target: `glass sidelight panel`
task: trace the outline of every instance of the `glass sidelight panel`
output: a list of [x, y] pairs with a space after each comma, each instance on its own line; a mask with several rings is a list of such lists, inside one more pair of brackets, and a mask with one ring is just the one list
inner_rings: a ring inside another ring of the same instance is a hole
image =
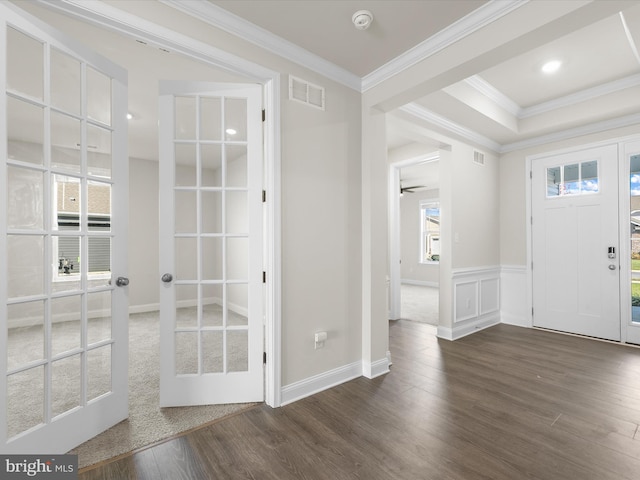
[[640, 323], [640, 154], [630, 156], [630, 232], [631, 236], [630, 240], [631, 248], [631, 293], [632, 321], [635, 323]]

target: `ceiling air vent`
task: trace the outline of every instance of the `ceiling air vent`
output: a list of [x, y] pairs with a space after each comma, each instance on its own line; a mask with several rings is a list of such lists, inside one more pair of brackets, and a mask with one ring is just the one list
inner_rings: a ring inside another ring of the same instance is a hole
[[474, 156], [473, 160], [475, 164], [483, 166], [485, 165], [485, 161], [484, 154], [480, 152], [476, 151], [474, 151]]
[[325, 91], [322, 87], [312, 84], [309, 82], [289, 75], [289, 99], [297, 101], [322, 110], [325, 110]]

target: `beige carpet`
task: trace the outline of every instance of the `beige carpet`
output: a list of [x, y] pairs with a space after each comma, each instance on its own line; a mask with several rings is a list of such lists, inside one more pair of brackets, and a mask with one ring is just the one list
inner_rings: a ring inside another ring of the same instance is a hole
[[160, 359], [158, 313], [136, 314], [130, 316], [130, 341], [129, 386], [130, 415], [128, 420], [122, 422], [68, 453], [79, 455], [79, 469], [158, 441], [246, 408], [254, 404], [215, 405], [195, 407], [159, 408], [159, 365]]
[[401, 318], [437, 326], [439, 319], [439, 288], [406, 284], [401, 284]]

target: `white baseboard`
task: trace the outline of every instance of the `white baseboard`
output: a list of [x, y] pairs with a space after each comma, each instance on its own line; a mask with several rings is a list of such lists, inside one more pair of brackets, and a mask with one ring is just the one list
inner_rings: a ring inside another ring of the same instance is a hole
[[129, 314], [145, 313], [159, 311], [160, 307], [159, 303], [155, 303], [153, 304], [147, 304], [130, 306], [129, 309]]
[[496, 325], [500, 323], [500, 317], [498, 313], [482, 318], [456, 325], [452, 328], [438, 326], [437, 333], [438, 338], [440, 338], [452, 341], [477, 332], [483, 329]]
[[288, 404], [356, 378], [362, 376], [363, 370], [361, 361], [358, 361], [308, 378], [282, 387], [281, 394], [281, 406]]
[[401, 279], [401, 284], [413, 285], [420, 286], [433, 287], [438, 288], [439, 286], [439, 282], [423, 281], [419, 280], [407, 279]]
[[391, 370], [389, 370], [390, 361], [389, 363], [390, 352], [387, 352], [387, 356], [371, 363], [364, 361], [362, 363], [362, 375], [367, 378], [372, 379], [387, 373]]

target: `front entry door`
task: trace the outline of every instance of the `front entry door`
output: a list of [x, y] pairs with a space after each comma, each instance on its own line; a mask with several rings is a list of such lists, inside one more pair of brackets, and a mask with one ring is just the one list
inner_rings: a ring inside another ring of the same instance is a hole
[[128, 326], [126, 272], [128, 174], [126, 109], [127, 105], [127, 72], [8, 3], [1, 3], [0, 8], [0, 198], [0, 448], [3, 453], [64, 453], [128, 416], [127, 366]]
[[534, 326], [619, 341], [621, 337], [620, 306], [618, 183], [618, 154], [616, 144], [535, 160], [532, 167], [532, 196], [533, 318]]
[[170, 406], [263, 401], [263, 396], [262, 187], [262, 93], [260, 85], [239, 85], [179, 82], [160, 82], [160, 272], [161, 373], [160, 378], [160, 405]]

